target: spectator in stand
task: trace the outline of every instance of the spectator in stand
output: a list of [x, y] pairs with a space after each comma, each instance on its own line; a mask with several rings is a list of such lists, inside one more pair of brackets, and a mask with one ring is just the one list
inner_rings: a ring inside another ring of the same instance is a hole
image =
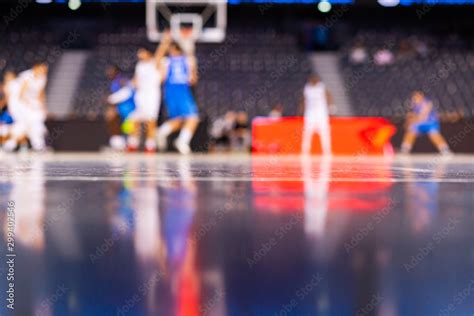
[[429, 49], [427, 44], [426, 42], [415, 37], [413, 41], [413, 47], [418, 58], [425, 58], [427, 57], [429, 53]]
[[398, 47], [397, 58], [402, 60], [405, 59], [409, 59], [413, 57], [413, 55], [414, 51], [411, 42], [408, 40], [410, 39], [403, 39], [399, 41]]
[[271, 118], [281, 118], [283, 115], [283, 106], [280, 104], [279, 104], [274, 107], [273, 107], [271, 111], [270, 111], [268, 116]]
[[394, 60], [394, 56], [392, 52], [388, 49], [386, 48], [382, 48], [384, 49], [379, 49], [374, 55], [374, 63], [378, 66], [385, 66], [393, 64]]
[[237, 113], [236, 118], [236, 123], [233, 130], [231, 140], [231, 148], [235, 150], [242, 151], [240, 150], [246, 151], [250, 149], [251, 138], [249, 122], [247, 113], [243, 111]]
[[366, 63], [368, 59], [368, 55], [366, 50], [364, 46], [363, 46], [361, 42], [358, 42], [351, 50], [349, 55], [349, 59], [350, 63], [354, 65], [358, 65]]
[[230, 149], [231, 135], [234, 129], [236, 122], [236, 113], [232, 111], [228, 111], [224, 116], [219, 117], [213, 122], [210, 130], [211, 142], [211, 151], [225, 151]]

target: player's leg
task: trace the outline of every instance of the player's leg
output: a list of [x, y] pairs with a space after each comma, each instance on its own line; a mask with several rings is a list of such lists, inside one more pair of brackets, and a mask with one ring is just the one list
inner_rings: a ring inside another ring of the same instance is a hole
[[9, 127], [6, 123], [5, 125], [2, 121], [2, 123], [0, 123], [0, 145], [3, 145], [8, 138], [9, 132]]
[[185, 154], [187, 154], [191, 152], [190, 145], [190, 143], [199, 123], [199, 119], [196, 115], [192, 117], [186, 118], [184, 124], [178, 137], [175, 143], [176, 146], [180, 153]]
[[137, 151], [140, 143], [140, 136], [142, 123], [141, 121], [136, 119], [137, 118], [133, 118], [131, 121], [133, 128], [128, 138], [127, 143], [128, 151], [132, 152]]
[[11, 133], [10, 137], [5, 143], [3, 147], [5, 151], [10, 152], [14, 151], [18, 146], [19, 141], [25, 137], [26, 133], [26, 129], [27, 123], [24, 122], [23, 118], [21, 119], [17, 118], [11, 128]]
[[311, 152], [312, 138], [314, 134], [315, 129], [313, 124], [305, 119], [304, 127], [303, 127], [302, 148], [302, 154], [305, 155], [310, 155]]
[[8, 140], [10, 134], [11, 124], [13, 123], [13, 119], [10, 115], [8, 110], [5, 110], [0, 116], [0, 146], [4, 146], [3, 145], [7, 139]]
[[323, 155], [331, 155], [331, 139], [329, 123], [325, 123], [323, 124], [322, 124], [318, 130], [319, 130], [320, 142], [321, 142], [322, 150]]
[[120, 129], [121, 121], [116, 109], [115, 106], [111, 106], [106, 110], [105, 117], [105, 121], [107, 130], [110, 136], [109, 144], [112, 149], [121, 150], [125, 149], [126, 145], [126, 142], [124, 138], [121, 134], [121, 127]]
[[25, 109], [23, 105], [19, 103], [15, 103], [10, 107], [13, 123], [10, 129], [9, 137], [3, 145], [3, 149], [9, 152], [14, 151], [17, 147], [20, 140], [25, 136], [26, 132], [26, 123], [24, 122], [25, 118]]
[[22, 151], [28, 150], [28, 138], [25, 136], [21, 138], [18, 143], [19, 145], [19, 150]]
[[401, 152], [405, 154], [410, 153], [417, 136], [417, 133], [414, 131], [410, 129], [411, 130], [407, 130], [404, 136], [401, 147]]
[[133, 127], [133, 129], [130, 134], [128, 138], [128, 151], [136, 151], [140, 143], [141, 130], [142, 124], [145, 124], [148, 119], [148, 111], [150, 103], [147, 91], [138, 90], [135, 96], [135, 101], [136, 107], [132, 113], [130, 114], [129, 119]]
[[452, 152], [451, 151], [446, 141], [439, 131], [434, 131], [429, 133], [428, 134], [428, 135], [430, 139], [437, 148], [442, 154], [449, 154]]
[[167, 121], [161, 125], [158, 129], [156, 137], [159, 150], [162, 151], [166, 150], [167, 146], [167, 140], [169, 135], [176, 131], [180, 129], [184, 121], [180, 118], [175, 118]]
[[147, 109], [145, 127], [146, 131], [145, 150], [147, 152], [156, 152], [156, 123], [158, 118], [160, 106], [160, 99], [158, 94], [153, 97], [150, 97]]
[[145, 150], [148, 152], [155, 152], [156, 150], [156, 139], [155, 141], [156, 133], [156, 120], [148, 120], [145, 124], [146, 131]]
[[42, 151], [45, 149], [46, 145], [45, 140], [46, 128], [43, 121], [41, 120], [31, 120], [29, 125], [27, 128], [27, 136], [29, 139], [31, 143], [32, 148], [36, 151]]

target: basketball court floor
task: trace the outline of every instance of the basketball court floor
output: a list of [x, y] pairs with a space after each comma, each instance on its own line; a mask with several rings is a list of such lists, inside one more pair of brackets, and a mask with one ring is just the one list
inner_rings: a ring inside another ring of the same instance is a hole
[[[332, 159], [241, 155], [195, 155], [188, 157], [170, 155], [72, 154], [4, 155], [0, 167], [0, 190], [2, 234], [1, 297], [9, 299], [6, 277], [14, 273], [14, 311], [7, 308], [8, 300], [2, 299], [2, 315], [315, 315], [474, 315], [474, 162], [471, 156], [440, 157], [436, 156], [418, 156], [387, 158], [353, 157]], [[14, 245], [7, 245], [6, 237], [11, 222], [15, 228]]]

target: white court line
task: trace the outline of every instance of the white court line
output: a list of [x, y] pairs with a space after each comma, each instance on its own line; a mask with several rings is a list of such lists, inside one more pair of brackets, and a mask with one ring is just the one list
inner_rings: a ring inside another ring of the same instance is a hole
[[[304, 182], [309, 179], [313, 182], [354, 182], [389, 183], [420, 183], [424, 182], [433, 183], [474, 183], [474, 178], [467, 179], [453, 178], [418, 178], [414, 179], [398, 178], [327, 178], [320, 178], [316, 176], [314, 178], [293, 178], [289, 177], [277, 178], [247, 177], [191, 177], [184, 179], [187, 181], [216, 182], [300, 182]], [[45, 177], [0, 176], [0, 181], [9, 181], [16, 178], [26, 180], [60, 181], [89, 181], [93, 182], [102, 181], [122, 181], [126, 178], [128, 180], [134, 180], [138, 181], [142, 180], [163, 181], [161, 182], [174, 181], [184, 180], [180, 177], [158, 177], [148, 176], [132, 177], [128, 176], [120, 177], [74, 176], [43, 176]]]
[[[81, 162], [88, 161], [92, 162], [105, 161], [127, 161], [144, 160], [148, 161], [152, 160], [161, 161], [189, 160], [203, 162], [238, 162], [247, 161], [266, 162], [270, 159], [277, 162], [296, 161], [300, 161], [307, 158], [300, 155], [284, 155], [237, 153], [194, 153], [188, 156], [185, 156], [173, 153], [168, 153], [152, 155], [141, 153], [130, 153], [102, 152], [92, 153], [86, 152], [36, 153], [8, 153], [0, 152], [0, 157], [8, 160], [29, 159], [40, 159], [43, 161], [53, 161], [57, 162], [76, 161]], [[330, 157], [331, 162], [343, 162], [354, 163], [356, 159], [357, 164], [366, 164], [376, 162], [389, 162], [398, 163], [413, 162], [432, 163], [433, 160], [438, 163], [452, 162], [474, 164], [474, 154], [455, 154], [454, 156], [444, 157], [437, 154], [414, 154], [409, 156], [401, 155], [388, 156], [352, 155], [347, 156], [339, 155]], [[319, 156], [308, 157], [310, 161], [321, 161], [323, 158]]]

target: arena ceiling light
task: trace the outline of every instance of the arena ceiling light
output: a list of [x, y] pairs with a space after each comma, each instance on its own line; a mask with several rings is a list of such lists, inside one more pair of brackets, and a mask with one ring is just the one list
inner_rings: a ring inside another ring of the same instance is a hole
[[317, 6], [319, 11], [323, 13], [326, 13], [330, 11], [332, 7], [331, 3], [329, 1], [323, 0], [324, 1], [320, 1]]
[[81, 0], [69, 0], [68, 5], [69, 9], [74, 10], [78, 10], [81, 5]]
[[381, 6], [388, 7], [394, 7], [400, 4], [400, 0], [377, 0], [377, 1]]

